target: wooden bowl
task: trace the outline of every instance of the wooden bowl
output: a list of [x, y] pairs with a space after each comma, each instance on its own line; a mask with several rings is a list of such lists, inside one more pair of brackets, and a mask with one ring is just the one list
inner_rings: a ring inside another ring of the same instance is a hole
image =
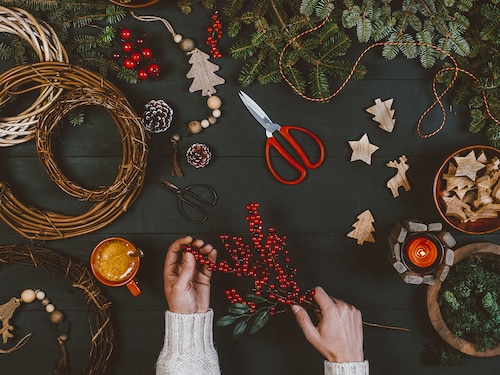
[[149, 6], [154, 4], [158, 2], [160, 0], [132, 0], [128, 2], [124, 2], [117, 0], [110, 0], [111, 3], [127, 8], [141, 8]]
[[442, 194], [445, 189], [446, 183], [442, 176], [448, 172], [449, 163], [454, 163], [453, 158], [457, 156], [462, 157], [468, 155], [471, 151], [475, 151], [476, 158], [482, 150], [490, 161], [495, 156], [500, 159], [500, 152], [498, 149], [488, 146], [470, 146], [461, 149], [455, 152], [446, 159], [441, 166], [436, 174], [434, 179], [433, 190], [434, 202], [437, 209], [442, 218], [450, 225], [454, 228], [462, 232], [470, 234], [481, 234], [490, 233], [500, 229], [500, 217], [494, 218], [484, 218], [473, 221], [463, 221], [456, 217], [445, 215], [446, 209], [446, 205], [442, 197]]
[[[474, 344], [458, 337], [449, 329], [441, 314], [440, 308], [438, 302], [438, 298], [442, 282], [436, 279], [436, 282], [428, 287], [427, 296], [427, 307], [430, 320], [437, 333], [450, 345], [461, 352], [468, 355], [478, 357], [488, 357], [500, 355], [500, 345], [482, 352], [478, 351]], [[454, 264], [456, 264], [467, 257], [477, 254], [491, 254], [500, 256], [500, 246], [492, 243], [473, 243], [454, 250], [455, 255]]]

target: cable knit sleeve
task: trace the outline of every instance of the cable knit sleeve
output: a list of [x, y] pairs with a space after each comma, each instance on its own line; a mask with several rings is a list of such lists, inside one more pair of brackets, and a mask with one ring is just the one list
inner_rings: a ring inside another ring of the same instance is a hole
[[369, 375], [369, 365], [367, 360], [363, 362], [336, 363], [324, 361], [324, 375]]
[[165, 316], [165, 333], [164, 346], [159, 355], [156, 366], [156, 375], [220, 375], [220, 370], [218, 356], [213, 341], [213, 320], [214, 314], [212, 309], [205, 313], [187, 314], [179, 314], [166, 311]]

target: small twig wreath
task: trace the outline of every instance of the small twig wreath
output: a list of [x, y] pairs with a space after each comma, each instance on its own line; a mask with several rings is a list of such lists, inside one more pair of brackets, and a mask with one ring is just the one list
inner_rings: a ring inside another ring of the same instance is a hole
[[[53, 240], [86, 234], [106, 226], [128, 209], [129, 205], [135, 201], [142, 188], [146, 166], [147, 145], [144, 130], [139, 118], [121, 92], [109, 82], [95, 73], [63, 63], [45, 62], [13, 68], [0, 76], [0, 102], [10, 95], [20, 92], [27, 92], [41, 87], [50, 86], [76, 90], [57, 100], [45, 111], [37, 137], [37, 151], [51, 178], [67, 193], [80, 199], [96, 202], [87, 213], [77, 216], [70, 216], [42, 210], [24, 204], [17, 200], [5, 182], [0, 182], [0, 217], [12, 228], [26, 238], [40, 240]], [[106, 108], [114, 120], [120, 132], [123, 146], [123, 155], [121, 167], [117, 179], [111, 186], [92, 191], [81, 187], [67, 180], [53, 161], [49, 139], [50, 130], [56, 125], [50, 121], [59, 122], [62, 113], [67, 113], [69, 109], [82, 105], [100, 105]]]
[[23, 245], [11, 245], [9, 246], [0, 246], [0, 266], [8, 264], [16, 264], [32, 266], [60, 276], [70, 280], [74, 288], [81, 289], [85, 300], [89, 308], [89, 322], [91, 338], [91, 349], [89, 354], [88, 367], [80, 373], [89, 375], [102, 375], [109, 372], [109, 360], [113, 351], [114, 333], [110, 313], [111, 302], [101, 294], [101, 291], [89, 269], [82, 264], [74, 262], [71, 258], [49, 249], [35, 246]]
[[[36, 133], [36, 143], [38, 156], [50, 177], [64, 192], [79, 199], [93, 202], [119, 198], [130, 190], [142, 185], [146, 161], [147, 148], [145, 142], [145, 137], [142, 124], [124, 97], [108, 90], [97, 88], [81, 88], [70, 92], [59, 100], [40, 118]], [[84, 188], [69, 180], [65, 177], [53, 158], [52, 142], [50, 140], [52, 131], [68, 113], [82, 105], [89, 106], [101, 106], [105, 108], [114, 121], [119, 131], [122, 142], [122, 160], [119, 168], [119, 172], [113, 184], [93, 190]]]
[[[63, 46], [60, 42], [54, 30], [46, 23], [38, 20], [29, 13], [24, 10], [16, 8], [8, 8], [0, 6], [0, 32], [12, 34], [16, 35], [30, 44], [40, 61], [53, 61], [68, 62], [68, 56]], [[32, 139], [34, 136], [39, 113], [53, 100], [59, 96], [62, 90], [58, 87], [50, 86], [46, 86], [40, 89], [39, 95], [30, 106], [15, 116], [4, 117], [0, 117], [0, 147], [5, 147], [21, 143]], [[0, 107], [7, 101], [1, 100]]]

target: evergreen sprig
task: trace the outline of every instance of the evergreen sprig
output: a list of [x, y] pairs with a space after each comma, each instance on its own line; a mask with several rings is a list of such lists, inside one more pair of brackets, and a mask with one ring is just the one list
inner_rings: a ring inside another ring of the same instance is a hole
[[[238, 38], [230, 49], [231, 57], [238, 59], [245, 59], [238, 81], [245, 86], [257, 81], [262, 84], [281, 82], [283, 74], [290, 83], [301, 93], [317, 98], [327, 97], [331, 92], [330, 84], [333, 78], [346, 78], [354, 64], [343, 57], [351, 44], [350, 39], [336, 22], [329, 20], [317, 31], [296, 39], [287, 47], [282, 56], [282, 71], [280, 71], [279, 60], [283, 50], [292, 38], [320, 23], [328, 12], [328, 1], [319, 0], [302, 0], [286, 1], [282, 0], [266, 1], [256, 1], [250, 6], [239, 0], [226, 1], [223, 10], [230, 20], [229, 33], [232, 37], [239, 37], [241, 30], [254, 27], [248, 36]], [[364, 66], [358, 66], [352, 78], [357, 79], [364, 77], [365, 71]]]
[[[0, 0], [1, 5], [12, 7], [19, 7], [33, 13], [38, 18], [47, 22], [55, 31], [66, 50], [70, 59], [70, 63], [96, 71], [105, 77], [111, 71], [116, 73], [118, 78], [130, 83], [138, 82], [137, 75], [126, 73], [116, 62], [110, 61], [108, 57], [104, 55], [103, 50], [110, 47], [115, 37], [116, 31], [112, 25], [124, 19], [126, 15], [125, 8], [112, 4], [106, 0], [67, 0], [63, 1], [55, 0]], [[11, 42], [0, 44], [0, 59], [9, 60], [15, 65], [33, 61], [32, 50], [20, 37], [11, 36]]]

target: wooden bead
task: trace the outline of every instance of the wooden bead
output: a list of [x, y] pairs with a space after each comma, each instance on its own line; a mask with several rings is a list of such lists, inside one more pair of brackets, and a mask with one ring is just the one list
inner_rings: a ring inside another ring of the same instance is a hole
[[197, 134], [201, 132], [202, 128], [201, 123], [198, 121], [191, 121], [188, 125], [188, 131], [192, 134]]
[[64, 341], [62, 342], [67, 341], [68, 337], [66, 334], [61, 334], [60, 336], [59, 334], [58, 340], [62, 341]]
[[40, 290], [39, 289], [36, 293], [36, 298], [39, 300], [43, 300], [45, 297], [45, 292], [44, 292]]
[[50, 321], [55, 324], [57, 324], [61, 323], [64, 319], [64, 315], [61, 311], [57, 310], [55, 310], [50, 313]]
[[218, 109], [221, 107], [221, 99], [217, 96], [211, 95], [207, 100], [207, 107], [213, 110]]
[[173, 39], [175, 43], [179, 43], [181, 42], [183, 38], [181, 34], [176, 34], [173, 38]]
[[45, 308], [46, 310], [46, 312], [51, 313], [55, 310], [55, 306], [54, 305], [49, 303], [50, 304], [47, 304]]
[[42, 306], [46, 306], [49, 305], [50, 301], [49, 298], [45, 298], [41, 300], [41, 302]]
[[30, 289], [25, 289], [21, 294], [21, 298], [22, 302], [26, 303], [30, 303], [34, 301], [36, 299], [36, 295], [34, 290]]
[[201, 124], [202, 128], [206, 129], [207, 128], [210, 126], [210, 121], [209, 123], [208, 119], [203, 119], [201, 122]]
[[177, 142], [180, 141], [181, 137], [179, 134], [175, 133], [176, 134], [173, 134], [171, 138], [172, 140]]
[[188, 52], [194, 49], [194, 42], [192, 39], [188, 38], [182, 38], [181, 42], [180, 43], [180, 47], [183, 51]]
[[208, 119], [209, 123], [212, 125], [216, 123], [217, 122], [217, 118], [216, 118], [213, 116], [209, 116]]
[[212, 111], [212, 116], [216, 117], [214, 118], [219, 118], [221, 115], [221, 111], [218, 109], [216, 109]]

